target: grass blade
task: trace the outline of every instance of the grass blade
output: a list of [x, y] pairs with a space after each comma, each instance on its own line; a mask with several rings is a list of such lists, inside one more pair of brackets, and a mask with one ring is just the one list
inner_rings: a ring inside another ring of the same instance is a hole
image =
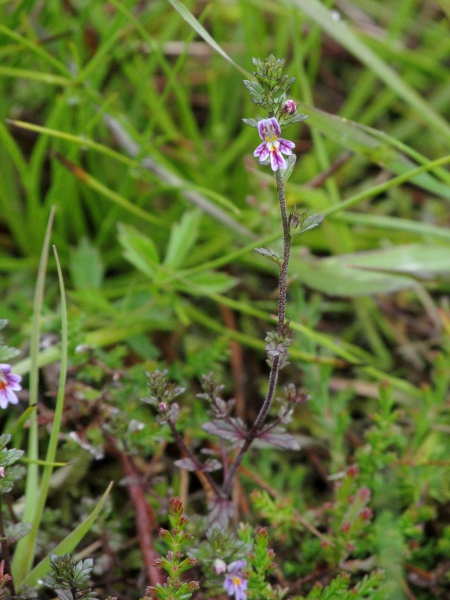
[[[38, 398], [39, 370], [38, 361], [41, 323], [41, 315], [43, 302], [45, 279], [50, 241], [55, 212], [55, 207], [51, 208], [38, 271], [33, 309], [33, 320], [30, 345], [30, 369], [29, 402], [30, 407], [36, 407]], [[36, 498], [39, 492], [39, 474], [36, 462], [39, 458], [38, 451], [38, 425], [36, 409], [30, 413], [29, 429], [28, 458], [30, 462], [28, 466], [25, 490], [25, 505], [22, 522], [33, 522], [36, 512]], [[33, 559], [33, 551], [27, 536], [19, 541], [16, 547], [12, 563], [12, 572], [15, 580], [18, 584], [25, 578]]]

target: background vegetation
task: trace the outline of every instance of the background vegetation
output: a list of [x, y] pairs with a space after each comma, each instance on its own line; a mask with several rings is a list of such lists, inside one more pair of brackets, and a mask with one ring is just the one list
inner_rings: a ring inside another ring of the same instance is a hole
[[[57, 207], [50, 241], [57, 247], [67, 292], [68, 367], [56, 460], [66, 465], [54, 470], [37, 541], [37, 561], [45, 557], [92, 511], [112, 479], [116, 483], [101, 514], [77, 548], [80, 557], [93, 556], [97, 594], [139, 598], [152, 572], [139, 544], [143, 535], [134, 521], [145, 513], [153, 532], [166, 523], [169, 499], [178, 494], [191, 518], [191, 528], [200, 539], [207, 491], [201, 480], [173, 465], [179, 454], [168, 431], [157, 424], [151, 408], [140, 400], [147, 395], [145, 371], [168, 368], [171, 379], [188, 390], [181, 402], [181, 426], [188, 446], [213, 442], [200, 428], [205, 419], [205, 404], [197, 398], [200, 376], [212, 371], [225, 386], [224, 397], [236, 399], [236, 415], [250, 422], [263, 398], [267, 381], [264, 335], [273, 327], [277, 293], [277, 268], [252, 250], [257, 246], [279, 247], [281, 234], [273, 176], [251, 156], [260, 139], [240, 119], [258, 116], [241, 80], [251, 77], [251, 57], [284, 56], [287, 73], [296, 77], [291, 94], [309, 121], [290, 126], [285, 135], [296, 143], [297, 164], [287, 186], [287, 203], [326, 214], [324, 224], [297, 239], [291, 263], [288, 313], [295, 336], [290, 364], [281, 381], [304, 387], [311, 400], [298, 411], [290, 430], [302, 447], [300, 452], [253, 449], [241, 468], [234, 492], [238, 520], [254, 526], [266, 524], [278, 567], [271, 581], [287, 589], [288, 597], [306, 596], [315, 583], [335, 586], [324, 599], [337, 597], [336, 577], [348, 572], [351, 586], [379, 568], [385, 571], [378, 598], [421, 600], [448, 597], [450, 556], [449, 488], [450, 217], [450, 158], [449, 3], [445, 0], [360, 0], [327, 2], [315, 0], [142, 1], [130, 0], [0, 1], [0, 317], [10, 322], [4, 332], [8, 345], [22, 349], [13, 372], [24, 375], [20, 406], [3, 411], [2, 424], [16, 448], [29, 448], [28, 431], [36, 432], [34, 455], [44, 459], [54, 418], [61, 356], [61, 299], [55, 260], [49, 259], [41, 308], [33, 301], [40, 256], [52, 205]], [[40, 318], [40, 347], [29, 361], [29, 336], [37, 332]], [[20, 519], [24, 484], [19, 482], [12, 508]], [[29, 388], [37, 402], [38, 412], [25, 412]], [[154, 537], [154, 552], [164, 553], [164, 544]], [[40, 381], [33, 389], [33, 371], [40, 367]], [[372, 511], [361, 520], [361, 502]]]

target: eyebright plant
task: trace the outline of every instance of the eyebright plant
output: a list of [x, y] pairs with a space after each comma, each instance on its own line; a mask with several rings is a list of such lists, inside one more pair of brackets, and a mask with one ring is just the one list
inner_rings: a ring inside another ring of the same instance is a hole
[[[269, 113], [264, 117], [253, 119], [243, 119], [245, 123], [257, 129], [262, 141], [254, 153], [262, 165], [270, 164], [274, 173], [283, 232], [283, 249], [281, 255], [273, 249], [259, 248], [255, 250], [278, 265], [279, 271], [279, 286], [278, 319], [276, 331], [269, 332], [266, 337], [267, 362], [270, 368], [269, 379], [266, 396], [253, 424], [249, 427], [240, 419], [232, 416], [234, 401], [222, 399], [221, 394], [224, 386], [217, 383], [212, 374], [203, 376], [201, 383], [203, 392], [196, 396], [209, 403], [211, 420], [202, 426], [205, 431], [220, 438], [220, 452], [202, 462], [186, 444], [177, 427], [180, 406], [173, 400], [184, 392], [184, 388], [178, 388], [167, 379], [167, 371], [148, 373], [150, 396], [143, 400], [155, 406], [159, 414], [159, 422], [168, 426], [183, 455], [176, 463], [180, 468], [199, 473], [211, 491], [209, 502], [209, 525], [216, 522], [226, 529], [232, 517], [231, 491], [234, 478], [243, 459], [252, 444], [257, 441], [284, 449], [298, 450], [299, 446], [295, 438], [286, 432], [286, 426], [293, 420], [293, 407], [309, 399], [304, 392], [296, 390], [293, 385], [286, 386], [280, 396], [276, 398], [279, 371], [288, 364], [289, 347], [292, 342], [289, 322], [286, 317], [287, 281], [291, 244], [294, 237], [320, 224], [324, 215], [307, 215], [294, 210], [289, 214], [286, 206], [285, 183], [295, 163], [294, 143], [281, 137], [282, 127], [306, 119], [306, 115], [299, 115], [294, 101], [288, 97], [288, 91], [295, 79], [283, 74], [284, 60], [277, 60], [272, 54], [264, 61], [253, 59], [255, 82], [245, 81], [253, 102]], [[275, 398], [279, 404], [278, 417], [269, 424], [266, 420]], [[223, 475], [221, 485], [210, 474], [220, 469]], [[236, 587], [236, 591], [245, 589]]]

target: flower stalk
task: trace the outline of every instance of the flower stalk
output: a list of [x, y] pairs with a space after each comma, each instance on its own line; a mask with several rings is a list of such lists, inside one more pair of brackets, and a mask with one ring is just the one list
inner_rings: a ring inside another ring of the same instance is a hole
[[[179, 406], [172, 400], [184, 391], [166, 380], [167, 371], [149, 374], [150, 397], [144, 400], [158, 408], [159, 422], [167, 424], [184, 457], [175, 463], [178, 467], [202, 474], [215, 496], [209, 503], [209, 522], [227, 527], [232, 516], [231, 494], [233, 482], [240, 464], [250, 447], [256, 439], [283, 449], [298, 450], [299, 446], [295, 438], [286, 432], [285, 426], [291, 422], [294, 406], [308, 399], [306, 394], [296, 391], [293, 385], [285, 387], [282, 398], [276, 398], [280, 405], [277, 418], [267, 425], [266, 420], [275, 398], [280, 370], [288, 364], [290, 339], [289, 324], [286, 315], [288, 272], [292, 241], [294, 237], [320, 224], [324, 216], [300, 214], [295, 210], [288, 214], [285, 189], [285, 184], [295, 164], [294, 142], [281, 137], [282, 127], [307, 119], [305, 115], [297, 114], [297, 107], [294, 101], [288, 97], [288, 91], [294, 80], [283, 74], [284, 60], [277, 60], [272, 54], [264, 61], [253, 59], [255, 81], [244, 81], [254, 103], [268, 112], [266, 118], [244, 119], [245, 123], [257, 129], [261, 142], [253, 152], [261, 165], [270, 165], [275, 179], [283, 236], [283, 249], [281, 257], [276, 250], [261, 248], [255, 250], [278, 265], [279, 273], [279, 291], [277, 329], [267, 334], [266, 339], [267, 362], [270, 368], [267, 393], [254, 423], [248, 428], [242, 420], [232, 415], [234, 400], [225, 401], [220, 396], [223, 386], [216, 383], [212, 374], [202, 376], [202, 393], [196, 396], [209, 403], [212, 419], [201, 426], [205, 431], [220, 438], [220, 450], [215, 453], [217, 457], [200, 461], [186, 445], [176, 426], [179, 415]], [[235, 595], [237, 600], [245, 600], [245, 585], [239, 570], [229, 573], [226, 589], [230, 595]], [[210, 474], [222, 468], [222, 485]], [[234, 452], [235, 456], [231, 460], [228, 455]]]

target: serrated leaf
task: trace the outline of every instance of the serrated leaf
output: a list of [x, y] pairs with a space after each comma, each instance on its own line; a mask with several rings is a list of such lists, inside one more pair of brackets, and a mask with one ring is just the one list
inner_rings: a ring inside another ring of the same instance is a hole
[[282, 262], [282, 258], [277, 251], [276, 251], [270, 248], [268, 249], [262, 248], [255, 248], [255, 251], [280, 266]]
[[182, 265], [187, 255], [197, 240], [198, 236], [198, 231], [201, 214], [199, 210], [185, 212], [180, 221], [172, 226], [169, 242], [166, 250], [166, 254], [163, 263], [165, 266], [169, 266], [175, 269]]
[[202, 427], [202, 429], [210, 434], [219, 436], [221, 439], [225, 439], [233, 442], [242, 441], [246, 435], [245, 425], [241, 419], [230, 419], [230, 421], [216, 420], [206, 423]]
[[174, 463], [177, 467], [188, 471], [194, 472], [199, 470], [198, 466], [196, 462], [190, 458], [186, 457], [186, 458], [176, 460]]
[[325, 214], [314, 214], [307, 217], [303, 222], [299, 230], [295, 230], [295, 235], [299, 235], [316, 227], [322, 223], [325, 217]]
[[255, 442], [255, 445], [260, 445], [260, 441], [270, 445], [289, 450], [299, 450], [300, 446], [296, 440], [291, 434], [287, 433], [284, 427], [278, 426], [270, 427], [264, 432], [258, 435], [257, 442]]
[[220, 461], [216, 459], [215, 459], [210, 458], [205, 461], [203, 470], [206, 472], [213, 472], [222, 469], [222, 465]]
[[13, 464], [19, 460], [23, 455], [24, 451], [17, 449], [13, 448], [9, 450], [2, 450], [0, 453], [0, 466], [8, 466]]
[[26, 536], [30, 532], [32, 525], [31, 523], [16, 523], [6, 527], [5, 536], [9, 544], [14, 543]]
[[284, 119], [283, 123], [284, 125], [288, 125], [293, 123], [300, 122], [307, 120], [310, 116], [302, 113], [300, 114], [296, 114], [291, 116]]
[[1, 434], [0, 437], [0, 450], [3, 450], [7, 444], [8, 444], [11, 438], [11, 435], [9, 434]]
[[157, 250], [153, 241], [149, 238], [141, 233], [133, 227], [118, 223], [118, 240], [124, 249], [123, 256], [130, 262], [140, 271], [152, 278], [154, 278], [159, 265], [159, 259]]
[[249, 118], [247, 119], [245, 118], [241, 120], [246, 124], [252, 127], [257, 128], [258, 126], [258, 121], [254, 119]]
[[61, 600], [76, 600], [71, 590], [67, 589], [61, 589], [55, 588], [54, 590], [57, 595], [60, 599]]

